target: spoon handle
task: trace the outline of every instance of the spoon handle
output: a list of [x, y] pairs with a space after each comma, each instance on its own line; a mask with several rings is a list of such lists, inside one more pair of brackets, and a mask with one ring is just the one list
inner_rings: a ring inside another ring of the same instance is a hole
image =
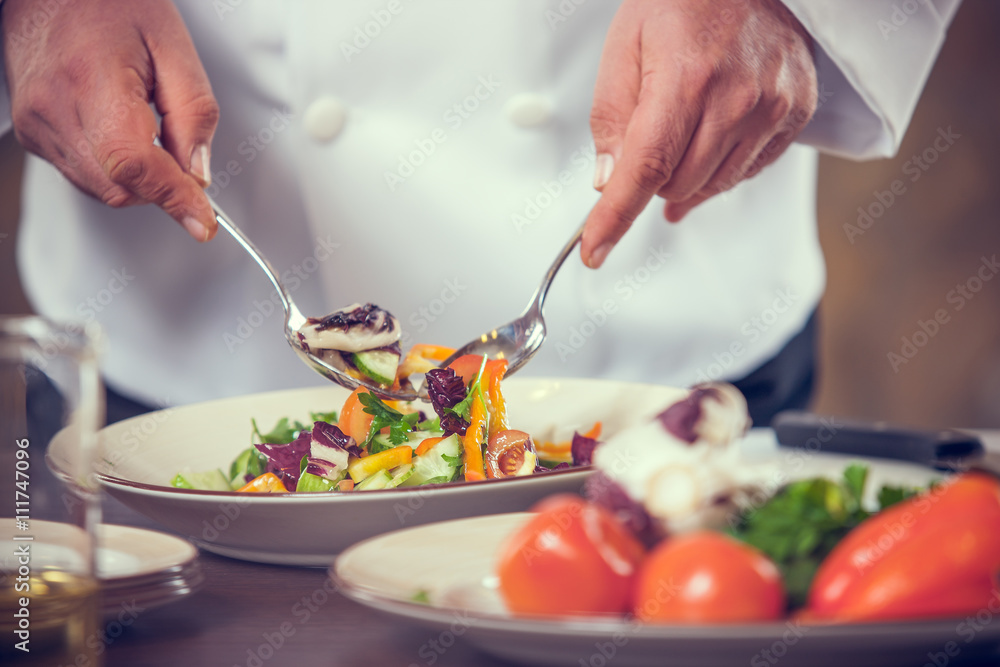
[[286, 313], [289, 312], [292, 303], [290, 298], [273, 267], [253, 243], [236, 225], [214, 200], [210, 196], [209, 201], [212, 207], [219, 226], [226, 230], [250, 255], [261, 267], [276, 290]]
[[569, 240], [556, 257], [544, 276], [542, 281], [532, 298], [531, 302], [540, 314], [541, 313], [548, 290], [555, 276], [568, 256], [580, 241], [583, 233], [586, 222], [585, 221]]

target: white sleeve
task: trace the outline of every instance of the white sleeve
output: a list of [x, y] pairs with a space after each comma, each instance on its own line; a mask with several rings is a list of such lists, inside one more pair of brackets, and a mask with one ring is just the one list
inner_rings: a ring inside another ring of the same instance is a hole
[[962, 0], [782, 0], [815, 40], [819, 94], [817, 112], [797, 140], [831, 154], [857, 159], [893, 156], [898, 149], [924, 85], [945, 37], [946, 30]]

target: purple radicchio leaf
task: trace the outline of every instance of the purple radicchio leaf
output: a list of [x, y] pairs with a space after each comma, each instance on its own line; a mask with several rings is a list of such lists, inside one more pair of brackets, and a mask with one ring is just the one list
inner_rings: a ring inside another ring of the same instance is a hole
[[661, 525], [652, 518], [642, 504], [632, 499], [620, 485], [602, 472], [598, 471], [587, 479], [584, 485], [583, 496], [587, 499], [604, 507], [614, 514], [619, 521], [630, 529], [647, 547], [651, 547], [667, 536]]
[[346, 435], [336, 426], [318, 420], [314, 425], [312, 432], [310, 451], [307, 461], [306, 471], [311, 474], [330, 479], [338, 478], [348, 466], [351, 455], [360, 456], [361, 451], [352, 437]]
[[571, 464], [567, 462], [562, 462], [552, 468], [548, 468], [540, 464], [536, 464], [536, 466], [533, 472], [535, 474], [567, 469], [571, 469]]
[[451, 368], [439, 368], [428, 371], [425, 375], [428, 395], [434, 409], [440, 420], [440, 424], [445, 436], [455, 433], [464, 436], [470, 423], [463, 418], [456, 415], [449, 410], [458, 404], [466, 398], [467, 392], [464, 382]]
[[698, 425], [702, 415], [702, 400], [710, 396], [715, 397], [717, 390], [711, 387], [695, 387], [685, 398], [673, 404], [659, 414], [657, 418], [666, 431], [682, 441], [689, 443], [693, 443], [699, 438]]
[[[362, 456], [362, 450], [353, 437], [347, 435], [342, 432], [338, 426], [326, 422], [318, 421], [314, 423], [312, 438], [314, 446], [318, 443], [323, 446], [342, 449], [351, 455], [358, 457]], [[311, 454], [315, 457], [317, 453]]]
[[595, 439], [584, 436], [578, 433], [574, 432], [571, 445], [572, 466], [582, 466], [591, 465], [594, 449], [601, 443]]
[[263, 443], [254, 445], [267, 459], [266, 472], [274, 473], [283, 483], [289, 491], [294, 491], [301, 473], [302, 458], [309, 455], [312, 438], [310, 432], [303, 430], [295, 440], [286, 444], [269, 444]]

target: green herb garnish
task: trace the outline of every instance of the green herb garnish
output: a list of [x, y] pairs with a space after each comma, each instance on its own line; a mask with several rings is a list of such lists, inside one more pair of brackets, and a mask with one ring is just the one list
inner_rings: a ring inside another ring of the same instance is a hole
[[[805, 604], [810, 585], [820, 564], [839, 542], [855, 527], [871, 515], [861, 504], [869, 468], [853, 463], [844, 472], [842, 481], [836, 482], [821, 478], [797, 481], [787, 485], [765, 503], [741, 516], [730, 531], [732, 535], [762, 551], [775, 563], [782, 572], [791, 608]], [[878, 494], [879, 504], [883, 509], [920, 491], [884, 486]]]
[[[407, 435], [413, 431], [419, 417], [419, 413], [413, 412], [405, 415], [387, 405], [377, 397], [367, 392], [358, 393], [358, 398], [364, 407], [364, 412], [373, 415], [373, 420], [366, 439], [362, 446], [369, 447], [369, 453], [378, 453], [369, 446], [374, 444], [373, 439], [383, 428], [389, 427], [389, 441], [394, 445], [400, 445], [408, 441]], [[384, 450], [389, 447], [381, 446], [378, 451]]]

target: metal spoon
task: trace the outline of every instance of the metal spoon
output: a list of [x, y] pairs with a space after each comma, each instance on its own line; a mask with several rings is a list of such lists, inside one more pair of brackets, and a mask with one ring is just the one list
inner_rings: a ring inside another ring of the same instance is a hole
[[421, 397], [415, 392], [396, 391], [379, 386], [354, 377], [332, 366], [303, 347], [297, 335], [298, 331], [306, 322], [306, 317], [302, 314], [276, 272], [266, 258], [221, 209], [216, 202], [209, 197], [218, 224], [235, 238], [235, 239], [257, 263], [265, 273], [279, 295], [285, 313], [284, 324], [284, 334], [289, 344], [300, 358], [311, 368], [331, 381], [352, 390], [360, 386], [365, 387], [375, 395], [392, 400], [411, 401]]
[[584, 228], [585, 222], [573, 235], [552, 263], [522, 314], [512, 321], [491, 330], [463, 346], [440, 364], [443, 368], [459, 357], [467, 354], [487, 356], [494, 359], [508, 359], [507, 376], [513, 374], [531, 359], [542, 345], [547, 333], [543, 314], [544, 302], [549, 288], [556, 274], [569, 254], [580, 241]]

